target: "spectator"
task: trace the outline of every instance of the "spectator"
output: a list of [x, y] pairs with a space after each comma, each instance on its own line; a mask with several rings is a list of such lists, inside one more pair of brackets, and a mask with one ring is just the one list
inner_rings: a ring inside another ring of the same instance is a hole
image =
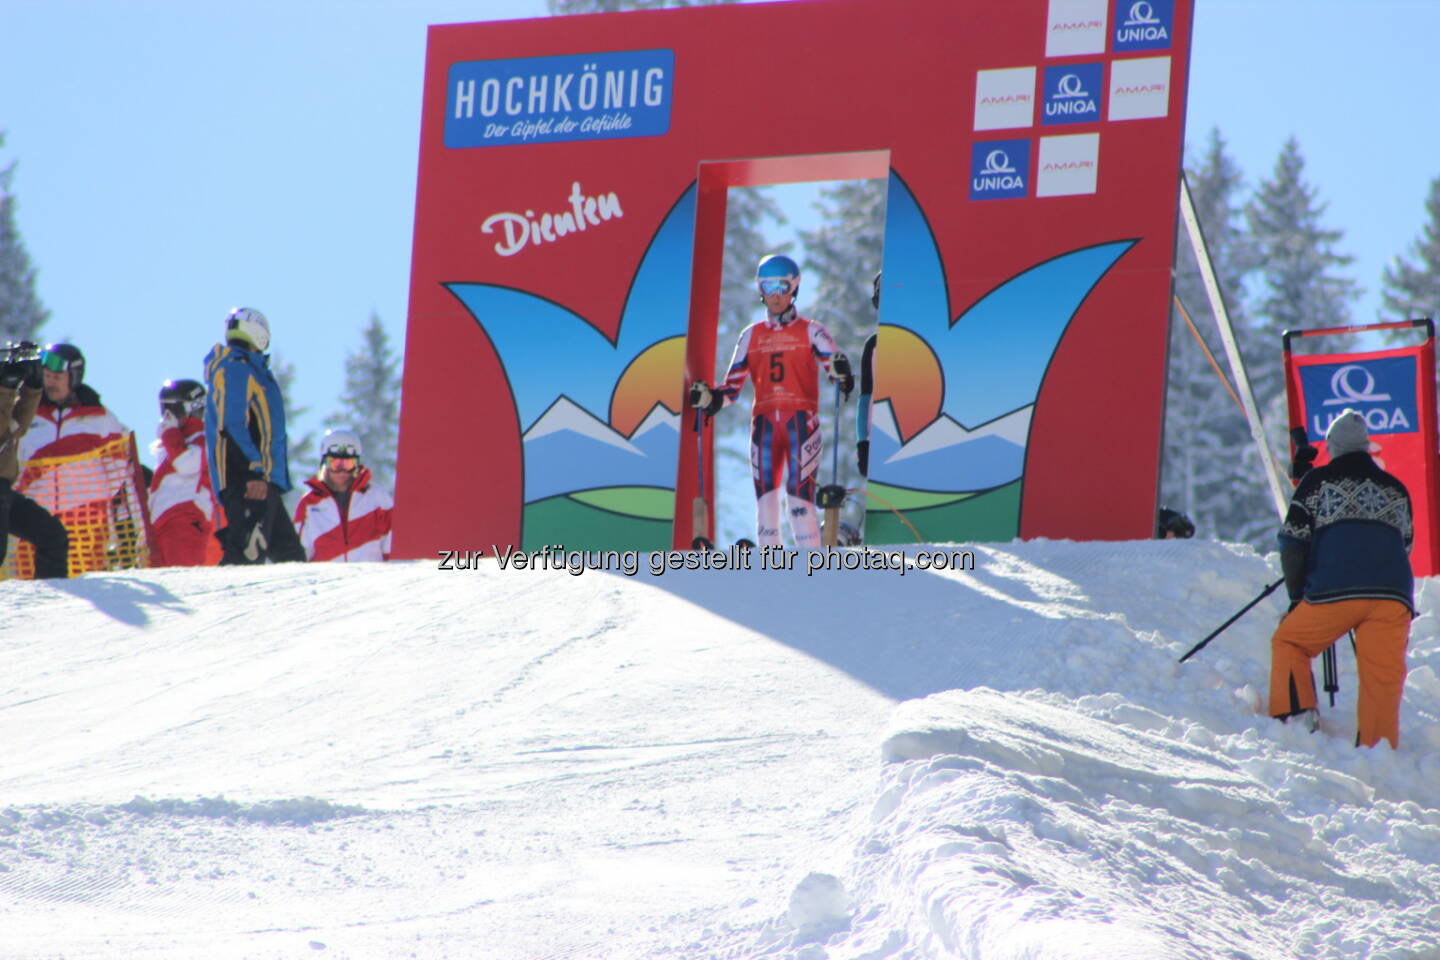
[[35, 577], [40, 578], [65, 578], [68, 574], [68, 536], [63, 524], [41, 505], [13, 489], [19, 470], [19, 444], [32, 422], [43, 392], [42, 366], [31, 344], [29, 350], [0, 352], [0, 565], [5, 561], [10, 533], [31, 544], [35, 554]]
[[[110, 568], [106, 549], [110, 539], [113, 508], [125, 501], [124, 485], [133, 468], [128, 449], [101, 456], [101, 449], [124, 436], [129, 430], [102, 403], [99, 395], [84, 379], [86, 360], [80, 348], [68, 343], [52, 343], [45, 348], [40, 357], [44, 391], [29, 430], [19, 440], [19, 456], [26, 469], [19, 483], [29, 497], [49, 507], [68, 530], [71, 566], [74, 573]], [[62, 462], [45, 464], [34, 461], [67, 458]]]
[[305, 555], [280, 496], [290, 488], [284, 400], [265, 353], [271, 339], [267, 318], [257, 310], [237, 307], [226, 316], [226, 343], [214, 346], [205, 361], [207, 388], [204, 419], [209, 472], [224, 511], [226, 526], [215, 533], [222, 546], [221, 565], [305, 560]]
[[1406, 675], [1405, 657], [1413, 605], [1413, 576], [1408, 557], [1412, 536], [1411, 500], [1403, 484], [1372, 461], [1365, 421], [1359, 412], [1347, 408], [1331, 425], [1325, 439], [1331, 462], [1307, 472], [1296, 489], [1279, 535], [1282, 567], [1292, 606], [1272, 637], [1269, 713], [1280, 720], [1303, 714], [1313, 730], [1318, 720], [1317, 701], [1310, 661], [1353, 628], [1359, 680], [1356, 745], [1374, 746], [1383, 738], [1398, 746], [1400, 703]]
[[205, 565], [213, 529], [214, 497], [205, 458], [204, 407], [205, 389], [199, 382], [190, 379], [166, 380], [159, 393], [161, 416], [153, 449], [159, 464], [150, 481], [150, 513], [152, 520], [152, 567]]
[[295, 522], [309, 561], [384, 561], [390, 558], [392, 501], [390, 494], [372, 483], [371, 472], [361, 461], [363, 451], [358, 437], [350, 430], [330, 430], [321, 441], [321, 464], [316, 477], [307, 480], [309, 489], [297, 506]]

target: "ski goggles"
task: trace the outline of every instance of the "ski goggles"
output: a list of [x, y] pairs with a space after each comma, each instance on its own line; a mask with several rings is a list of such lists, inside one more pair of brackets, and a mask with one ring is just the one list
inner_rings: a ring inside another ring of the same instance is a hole
[[786, 294], [792, 291], [792, 282], [786, 278], [763, 278], [758, 281], [759, 289], [762, 295], [767, 296], [775, 294]]
[[331, 471], [344, 472], [354, 472], [358, 469], [359, 461], [357, 457], [349, 457], [327, 456], [328, 467]]
[[69, 367], [69, 361], [61, 354], [47, 350], [40, 354], [40, 361], [43, 368], [57, 373], [66, 371]]

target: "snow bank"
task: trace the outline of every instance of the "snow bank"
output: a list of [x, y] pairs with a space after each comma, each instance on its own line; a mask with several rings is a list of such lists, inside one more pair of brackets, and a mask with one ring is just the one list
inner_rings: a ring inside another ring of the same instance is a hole
[[975, 570], [617, 574], [481, 570], [441, 573], [433, 563], [144, 572], [48, 584], [0, 584], [0, 724], [6, 745], [0, 775], [0, 955], [10, 957], [351, 957], [898, 958], [1435, 958], [1440, 915], [1440, 648], [1436, 582], [1422, 584], [1398, 751], [1353, 748], [1354, 659], [1341, 651], [1341, 694], [1316, 735], [1259, 716], [1278, 599], [1272, 596], [1186, 665], [1177, 656], [1275, 579], [1271, 566], [1245, 548], [1194, 542], [1091, 544], [1037, 541], [974, 549]]

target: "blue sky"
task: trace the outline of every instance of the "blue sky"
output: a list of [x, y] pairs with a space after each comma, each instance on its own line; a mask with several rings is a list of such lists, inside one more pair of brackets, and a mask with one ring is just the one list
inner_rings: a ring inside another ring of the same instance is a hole
[[[8, 132], [0, 163], [17, 160], [18, 227], [40, 272], [39, 293], [52, 314], [43, 335], [77, 342], [88, 355], [87, 378], [143, 442], [153, 433], [158, 386], [166, 377], [195, 376], [231, 305], [254, 305], [271, 317], [276, 352], [297, 369], [297, 401], [311, 410], [298, 427], [316, 427], [342, 389], [344, 354], [358, 347], [360, 327], [377, 310], [398, 347], [404, 339], [425, 34], [428, 24], [544, 15], [544, 0], [272, 0], [227, 4], [160, 1], [7, 0], [0, 46], [0, 128]], [[1342, 249], [1357, 257], [1350, 274], [1368, 291], [1353, 313], [1358, 322], [1376, 320], [1381, 270], [1388, 257], [1407, 251], [1422, 227], [1426, 186], [1440, 171], [1440, 133], [1432, 100], [1434, 39], [1440, 32], [1440, 4], [1423, 0], [1198, 0], [1187, 125], [1192, 145], [1218, 125], [1252, 185], [1269, 174], [1286, 136], [1297, 135], [1330, 226], [1346, 232]]]

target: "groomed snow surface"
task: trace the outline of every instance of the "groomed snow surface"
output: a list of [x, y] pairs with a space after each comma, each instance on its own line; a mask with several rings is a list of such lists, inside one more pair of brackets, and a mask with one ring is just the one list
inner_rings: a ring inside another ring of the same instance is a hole
[[1183, 667], [1176, 658], [1276, 578], [1273, 559], [1214, 542], [1029, 543], [974, 547], [974, 571], [791, 571], [623, 573], [437, 568], [437, 562], [146, 571], [52, 583], [0, 583], [0, 947], [2, 958], [328, 958], [935, 959], [1440, 958], [1440, 586], [1422, 582], [1398, 750], [1354, 748], [1354, 658], [1342, 643], [1340, 696], [1316, 734], [1262, 717], [1270, 632], [1284, 605], [1278, 591]]

